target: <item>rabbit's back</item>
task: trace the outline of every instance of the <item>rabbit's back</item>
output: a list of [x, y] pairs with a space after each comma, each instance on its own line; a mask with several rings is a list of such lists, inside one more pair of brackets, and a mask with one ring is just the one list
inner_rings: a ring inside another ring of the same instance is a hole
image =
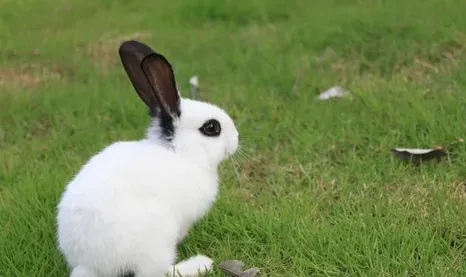
[[136, 142], [118, 142], [108, 147], [91, 159], [68, 185], [59, 205], [58, 226], [59, 246], [72, 266], [85, 264], [103, 270], [102, 274], [114, 274], [116, 270], [120, 270], [123, 263], [130, 267], [133, 263], [137, 264], [138, 255], [144, 247], [158, 248], [161, 253], [153, 253], [172, 257], [167, 253], [170, 249], [163, 246], [176, 244], [194, 222], [206, 213], [217, 194], [216, 176], [201, 170], [194, 165], [178, 156], [170, 150], [149, 142], [140, 141]]

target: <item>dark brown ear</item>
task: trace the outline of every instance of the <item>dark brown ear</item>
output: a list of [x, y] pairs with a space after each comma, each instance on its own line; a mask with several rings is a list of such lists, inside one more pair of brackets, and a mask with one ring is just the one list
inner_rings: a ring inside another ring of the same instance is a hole
[[138, 41], [130, 40], [122, 43], [119, 49], [119, 54], [125, 70], [133, 86], [140, 97], [149, 108], [151, 112], [157, 114], [160, 112], [173, 118], [180, 116], [180, 102], [179, 95], [177, 90], [173, 71], [171, 66], [164, 56], [155, 52], [148, 46]]

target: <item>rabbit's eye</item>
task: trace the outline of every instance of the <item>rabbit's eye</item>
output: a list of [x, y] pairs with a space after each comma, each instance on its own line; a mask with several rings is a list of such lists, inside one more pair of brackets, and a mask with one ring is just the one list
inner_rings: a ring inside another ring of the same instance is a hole
[[199, 129], [201, 133], [207, 136], [219, 136], [221, 132], [221, 128], [220, 124], [217, 120], [213, 119], [206, 121], [200, 129]]

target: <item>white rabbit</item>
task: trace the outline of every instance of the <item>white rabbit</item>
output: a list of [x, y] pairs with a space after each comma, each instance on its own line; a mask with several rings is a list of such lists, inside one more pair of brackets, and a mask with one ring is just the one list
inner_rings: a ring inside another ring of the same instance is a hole
[[178, 93], [172, 68], [167, 60], [144, 44], [136, 41], [126, 41], [118, 48], [122, 63], [137, 93], [149, 108], [152, 119], [146, 138], [138, 141], [115, 142], [90, 159], [67, 186], [57, 207], [58, 247], [70, 268], [72, 277], [162, 277], [166, 274], [187, 277], [205, 273], [211, 269], [213, 262], [209, 257], [198, 255], [176, 264], [176, 247], [194, 223], [206, 214], [217, 197], [218, 187], [218, 165], [233, 154], [238, 146], [238, 132], [233, 121], [224, 110], [211, 104], [188, 99], [182, 99]]

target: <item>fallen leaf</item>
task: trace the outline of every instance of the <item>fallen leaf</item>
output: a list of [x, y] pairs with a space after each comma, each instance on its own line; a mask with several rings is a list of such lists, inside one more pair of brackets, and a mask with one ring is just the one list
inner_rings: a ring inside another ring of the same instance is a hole
[[438, 159], [448, 154], [442, 149], [444, 148], [437, 147], [439, 148], [424, 149], [414, 148], [394, 148], [390, 150], [395, 154], [402, 160], [411, 160], [416, 161], [434, 159]]
[[349, 95], [350, 93], [349, 91], [339, 86], [335, 86], [321, 93], [317, 98], [319, 100], [327, 100], [333, 98], [343, 97]]
[[231, 276], [236, 277], [253, 277], [257, 275], [257, 274], [260, 270], [256, 267], [251, 268], [244, 271], [241, 269], [244, 267], [244, 263], [242, 261], [238, 260], [228, 260], [219, 264], [219, 268], [225, 273]]
[[242, 261], [238, 260], [229, 260], [221, 263], [219, 266], [222, 269], [226, 269], [230, 271], [241, 272], [245, 264]]

